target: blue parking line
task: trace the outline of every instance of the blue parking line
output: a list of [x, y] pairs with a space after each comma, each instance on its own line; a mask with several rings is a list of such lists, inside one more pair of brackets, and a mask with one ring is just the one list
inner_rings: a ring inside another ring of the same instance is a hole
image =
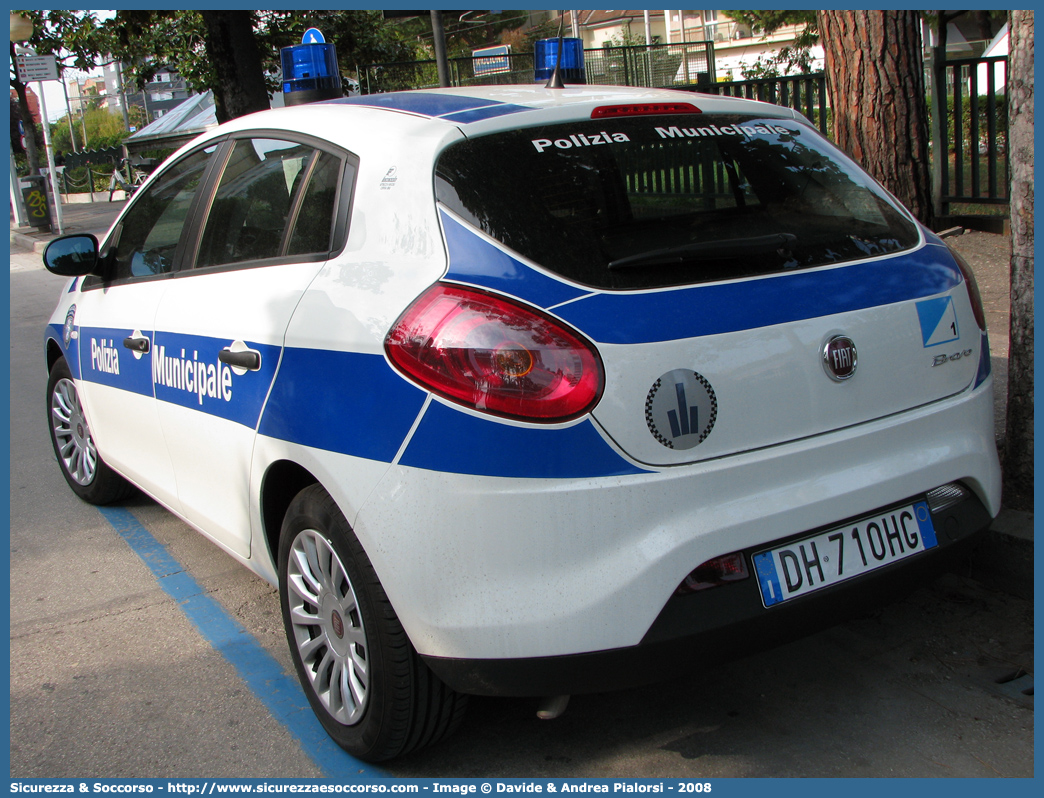
[[253, 693], [300, 744], [303, 751], [328, 778], [340, 780], [388, 776], [384, 773], [352, 757], [332, 741], [316, 718], [298, 681], [284, 673], [280, 665], [245, 628], [226, 612], [145, 528], [130, 511], [117, 507], [98, 507], [101, 514], [153, 573], [159, 586], [172, 598], [205, 639], [234, 667]]

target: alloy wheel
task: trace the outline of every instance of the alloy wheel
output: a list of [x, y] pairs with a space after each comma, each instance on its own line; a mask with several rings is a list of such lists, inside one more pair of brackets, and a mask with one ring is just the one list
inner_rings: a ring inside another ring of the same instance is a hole
[[79, 401], [77, 390], [72, 380], [63, 378], [56, 383], [51, 398], [51, 412], [52, 428], [58, 453], [67, 472], [78, 485], [87, 486], [94, 480], [98, 465], [98, 455]]
[[369, 668], [366, 637], [358, 602], [346, 570], [328, 540], [316, 530], [306, 528], [294, 538], [289, 557], [287, 602], [296, 646], [314, 692], [331, 717], [343, 725], [354, 725], [362, 718], [369, 694]]

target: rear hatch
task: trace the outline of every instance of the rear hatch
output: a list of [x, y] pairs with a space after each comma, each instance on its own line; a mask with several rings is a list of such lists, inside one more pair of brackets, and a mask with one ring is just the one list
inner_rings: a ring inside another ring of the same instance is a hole
[[450, 237], [472, 234], [497, 251], [497, 265], [452, 262], [449, 277], [510, 291], [562, 318], [596, 343], [606, 371], [604, 395], [592, 413], [607, 435], [635, 460], [652, 465], [682, 464], [799, 440], [905, 411], [960, 392], [974, 380], [983, 342], [956, 264], [943, 244], [925, 240], [919, 227], [877, 184], [804, 122], [760, 114], [693, 112], [682, 115], [612, 116], [499, 132], [453, 145], [442, 154], [436, 168], [436, 189]]

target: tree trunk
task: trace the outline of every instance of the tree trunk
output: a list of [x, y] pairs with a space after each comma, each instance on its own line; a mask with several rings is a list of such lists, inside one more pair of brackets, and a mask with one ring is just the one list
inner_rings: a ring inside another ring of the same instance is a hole
[[260, 54], [254, 35], [250, 11], [223, 10], [219, 11], [200, 11], [208, 30], [204, 46], [216, 73], [215, 103], [217, 120], [221, 123], [240, 116], [269, 108], [270, 102], [264, 78]]
[[1034, 103], [1033, 99], [1034, 75], [1033, 10], [1010, 12], [1010, 48], [1008, 82], [1009, 122], [1008, 141], [1011, 173], [1010, 210], [1012, 245], [1011, 259], [1009, 372], [1004, 464], [1006, 498], [1009, 504], [1026, 509], [1032, 509], [1033, 484], [1034, 320], [1033, 288], [1034, 246]]
[[893, 194], [921, 221], [929, 227], [933, 224], [927, 107], [919, 16], [918, 12], [905, 10], [817, 11], [817, 19], [825, 54], [825, 69], [833, 119], [834, 140]]

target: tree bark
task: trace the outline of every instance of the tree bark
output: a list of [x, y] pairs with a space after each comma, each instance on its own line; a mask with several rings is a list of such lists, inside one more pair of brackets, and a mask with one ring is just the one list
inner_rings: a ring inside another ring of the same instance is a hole
[[833, 119], [834, 140], [893, 194], [924, 224], [931, 227], [934, 221], [931, 199], [928, 120], [919, 13], [907, 10], [817, 11], [817, 19], [825, 54], [825, 69]]
[[1032, 510], [1033, 483], [1034, 321], [1033, 287], [1034, 247], [1034, 102], [1033, 98], [1034, 74], [1033, 10], [1009, 12], [1010, 48], [1008, 81], [1009, 123], [1008, 143], [1011, 173], [1010, 210], [1012, 248], [1010, 267], [1010, 329], [1008, 395], [1004, 461], [1004, 485], [1008, 504]]
[[208, 30], [205, 40], [206, 51], [216, 73], [215, 103], [217, 120], [221, 123], [240, 116], [269, 108], [270, 102], [264, 79], [261, 57], [254, 35], [250, 11], [223, 10], [219, 11], [200, 11]]

